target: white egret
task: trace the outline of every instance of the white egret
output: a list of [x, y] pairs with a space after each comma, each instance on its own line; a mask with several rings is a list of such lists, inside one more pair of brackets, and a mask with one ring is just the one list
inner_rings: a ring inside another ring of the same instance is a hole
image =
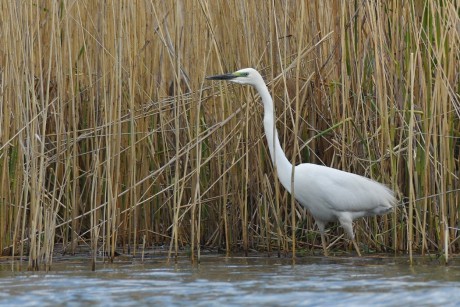
[[[391, 211], [396, 203], [393, 191], [378, 182], [359, 175], [324, 166], [308, 163], [303, 163], [296, 166], [294, 172], [294, 197], [301, 205], [308, 209], [314, 218], [320, 232], [324, 254], [327, 255], [327, 248], [324, 234], [326, 223], [338, 221], [352, 241], [359, 256], [361, 255], [354, 237], [352, 221], [361, 217], [385, 214]], [[261, 75], [254, 68], [245, 68], [232, 73], [205, 77], [209, 80], [225, 80], [235, 83], [252, 85], [258, 92], [262, 100], [264, 108], [264, 115], [263, 124], [272, 161], [277, 167], [279, 180], [286, 190], [291, 193], [291, 183], [292, 165], [282, 150], [275, 125], [273, 100]]]

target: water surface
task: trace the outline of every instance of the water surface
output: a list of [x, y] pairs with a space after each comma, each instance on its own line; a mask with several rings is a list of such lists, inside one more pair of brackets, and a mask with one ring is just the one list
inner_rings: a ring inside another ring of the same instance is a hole
[[199, 265], [192, 265], [186, 257], [175, 264], [167, 264], [165, 259], [150, 259], [143, 264], [135, 260], [110, 264], [99, 263], [95, 272], [90, 271], [89, 260], [69, 261], [54, 264], [51, 272], [12, 272], [10, 264], [0, 263], [0, 306], [43, 306], [47, 305], [60, 306], [98, 305], [111, 306], [119, 305], [128, 306], [153, 305], [158, 306], [305, 306], [400, 306], [404, 304], [414, 306], [454, 306], [460, 304], [460, 267], [457, 262], [446, 266], [429, 260], [409, 267], [406, 258], [370, 257], [357, 258], [353, 257], [337, 258], [312, 257], [298, 258], [295, 264], [288, 258], [204, 256]]

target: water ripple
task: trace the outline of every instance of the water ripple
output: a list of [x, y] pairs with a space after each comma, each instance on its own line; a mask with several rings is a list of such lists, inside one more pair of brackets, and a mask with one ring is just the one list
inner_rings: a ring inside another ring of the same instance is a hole
[[192, 266], [188, 262], [175, 265], [167, 265], [163, 263], [122, 265], [111, 265], [95, 272], [89, 272], [82, 269], [75, 270], [63, 265], [50, 273], [9, 272], [3, 271], [0, 276], [0, 306], [39, 306], [54, 305], [79, 306], [83, 305], [94, 306], [135, 306], [144, 305], [169, 306], [229, 306], [242, 305], [265, 306], [348, 306], [352, 305], [367, 306], [387, 306], [404, 304], [426, 306], [453, 306], [460, 301], [460, 274], [457, 266], [411, 266], [393, 261], [381, 262], [368, 261], [364, 264], [353, 259], [305, 259], [292, 266], [286, 259], [251, 259], [210, 257], [204, 259], [199, 266]]

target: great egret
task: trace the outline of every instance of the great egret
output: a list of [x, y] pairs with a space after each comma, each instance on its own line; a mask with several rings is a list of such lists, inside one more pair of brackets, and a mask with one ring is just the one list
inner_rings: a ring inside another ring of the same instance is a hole
[[[393, 191], [381, 184], [365, 177], [355, 174], [324, 166], [308, 163], [303, 163], [296, 166], [294, 172], [294, 197], [300, 204], [308, 209], [314, 218], [320, 232], [324, 254], [327, 255], [327, 248], [324, 234], [326, 223], [338, 221], [352, 241], [359, 256], [361, 255], [354, 237], [352, 221], [360, 217], [386, 214], [392, 210], [396, 202]], [[291, 193], [291, 183], [292, 165], [282, 150], [275, 125], [273, 100], [261, 75], [254, 68], [245, 68], [232, 73], [205, 77], [209, 80], [225, 80], [235, 83], [252, 85], [258, 92], [262, 100], [264, 108], [264, 115], [263, 124], [272, 161], [277, 167], [279, 180], [286, 190]]]

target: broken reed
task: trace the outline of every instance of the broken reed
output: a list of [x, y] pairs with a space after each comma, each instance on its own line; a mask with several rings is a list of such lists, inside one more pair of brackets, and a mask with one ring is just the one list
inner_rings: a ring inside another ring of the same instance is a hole
[[[263, 134], [262, 110], [252, 89], [203, 82], [205, 75], [251, 66], [261, 70], [275, 99], [281, 143], [291, 161], [318, 163], [361, 174], [385, 183], [395, 190], [402, 204], [395, 212], [384, 217], [364, 219], [356, 223], [357, 240], [369, 251], [438, 252], [458, 252], [459, 176], [459, 5], [457, 1], [239, 1], [120, 1], [6, 2], [1, 5], [0, 106], [0, 250], [3, 255], [29, 256], [29, 270], [51, 265], [54, 245], [60, 242], [66, 251], [74, 253], [78, 246], [90, 246], [94, 260], [100, 255], [114, 256], [115, 249], [136, 255], [140, 246], [168, 245], [173, 256], [183, 247], [189, 247], [194, 258], [202, 247], [220, 248], [227, 251], [252, 250], [280, 252], [299, 251], [310, 251], [319, 247], [319, 237], [310, 214], [294, 203], [275, 178]], [[332, 228], [328, 235], [331, 242], [343, 233], [340, 228]], [[341, 241], [334, 248], [343, 249]]]

